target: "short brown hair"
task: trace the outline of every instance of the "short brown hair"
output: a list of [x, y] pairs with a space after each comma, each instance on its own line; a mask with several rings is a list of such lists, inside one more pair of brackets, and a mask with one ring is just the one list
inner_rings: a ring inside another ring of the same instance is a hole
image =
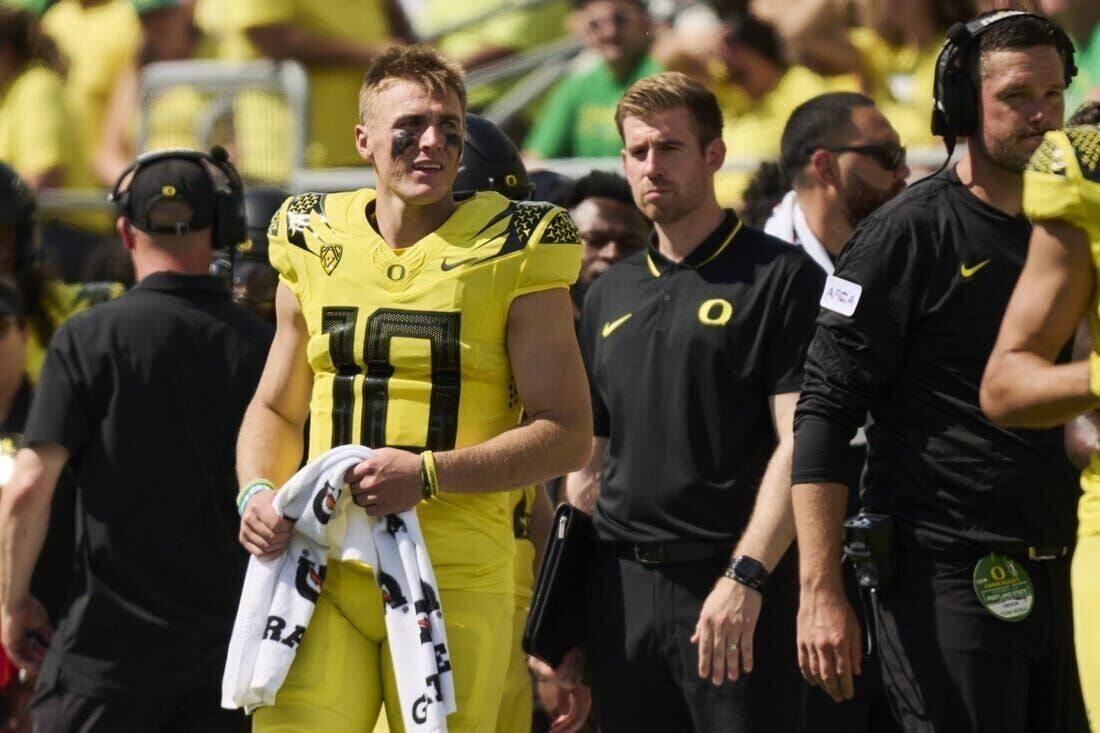
[[680, 72], [665, 72], [646, 77], [633, 84], [625, 93], [617, 105], [615, 119], [619, 134], [623, 137], [623, 121], [628, 117], [644, 118], [653, 113], [665, 111], [679, 107], [685, 107], [691, 116], [701, 147], [722, 136], [723, 124], [722, 114], [714, 94], [700, 83]]
[[466, 109], [465, 73], [460, 65], [447, 59], [430, 46], [422, 44], [392, 47], [374, 59], [365, 73], [359, 95], [359, 106], [360, 122], [365, 123], [368, 111], [378, 94], [392, 81], [403, 80], [415, 82], [434, 95], [444, 95], [448, 92], [454, 92], [458, 97], [464, 114]]

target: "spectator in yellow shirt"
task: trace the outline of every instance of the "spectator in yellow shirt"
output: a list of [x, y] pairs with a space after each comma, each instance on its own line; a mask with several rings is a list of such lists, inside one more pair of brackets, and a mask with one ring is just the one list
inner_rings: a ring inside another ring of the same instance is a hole
[[244, 33], [254, 54], [275, 59], [294, 59], [305, 65], [309, 76], [310, 98], [309, 140], [305, 163], [312, 168], [363, 165], [354, 149], [354, 128], [358, 121], [357, 93], [366, 67], [380, 52], [408, 37], [411, 33], [398, 0], [238, 0], [229, 6], [233, 25]]
[[[91, 164], [94, 150], [101, 138], [109, 100], [116, 80], [129, 65], [138, 44], [139, 32], [138, 18], [129, 0], [59, 0], [42, 17], [42, 28], [57, 45], [67, 65], [65, 80], [66, 99], [74, 119], [81, 121], [74, 129], [81, 147], [80, 164], [83, 168], [76, 176], [84, 187], [92, 183]], [[110, 230], [110, 218], [102, 220], [105, 230]]]
[[[803, 66], [788, 64], [779, 37], [772, 26], [750, 15], [731, 13], [724, 18], [718, 52], [722, 71], [728, 83], [740, 90], [749, 106], [739, 114], [728, 112], [723, 135], [727, 150], [726, 163], [740, 159], [770, 159], [778, 156], [783, 128], [792, 111], [803, 102], [820, 94], [843, 89], [845, 85], [832, 82]], [[723, 205], [737, 205], [751, 177], [751, 171], [721, 171], [715, 178], [717, 196]]]
[[58, 60], [55, 47], [42, 37], [37, 19], [28, 11], [9, 6], [0, 6], [0, 159], [16, 169], [33, 190], [60, 186], [66, 182], [73, 141], [71, 120], [64, 100], [63, 81], [57, 70]]
[[[415, 25], [420, 34], [433, 42], [442, 53], [460, 63], [469, 72], [508, 58], [565, 36], [569, 5], [563, 0], [550, 0], [542, 4], [503, 11], [482, 20], [478, 19], [504, 4], [498, 0], [424, 0]], [[473, 111], [484, 109], [509, 87], [507, 81], [473, 86], [468, 89], [468, 106]], [[464, 25], [460, 30], [440, 35], [443, 30]]]
[[[796, 59], [822, 74], [848, 76], [856, 81], [856, 89], [872, 97], [881, 111], [892, 121], [906, 146], [931, 145], [937, 141], [930, 133], [932, 98], [925, 91], [932, 88], [936, 60], [946, 31], [954, 22], [965, 22], [975, 14], [973, 0], [898, 0], [888, 3], [881, 0], [852, 0], [858, 27], [848, 28], [846, 10], [835, 0], [785, 0], [781, 2], [754, 0], [753, 7], [776, 26]], [[1001, 0], [995, 4], [1000, 7], [1013, 3]]]
[[139, 69], [148, 63], [191, 59], [196, 54], [199, 38], [194, 22], [194, 5], [176, 0], [135, 0], [134, 5], [140, 14], [141, 40], [133, 62], [118, 79], [113, 90], [102, 137], [96, 149], [93, 163], [98, 181], [110, 188], [139, 152], [136, 127], [141, 113], [147, 116], [146, 150], [179, 147], [200, 149], [210, 142], [197, 139], [195, 133], [203, 102], [202, 95], [193, 87], [185, 85], [174, 87], [157, 96], [146, 110], [139, 109]]

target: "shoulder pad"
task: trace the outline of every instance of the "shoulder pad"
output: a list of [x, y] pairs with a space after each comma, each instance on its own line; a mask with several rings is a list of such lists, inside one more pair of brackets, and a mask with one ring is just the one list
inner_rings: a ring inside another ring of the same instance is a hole
[[510, 229], [524, 246], [531, 240], [539, 225], [550, 216], [549, 220], [536, 243], [540, 244], [579, 243], [579, 233], [568, 215], [561, 208], [545, 202], [516, 201], [512, 203], [509, 208], [512, 213]]
[[292, 244], [303, 249], [308, 249], [304, 236], [304, 232], [312, 227], [312, 214], [316, 213], [322, 221], [327, 220], [324, 211], [326, 194], [318, 193], [304, 193], [291, 198], [285, 209], [285, 230], [287, 240]]
[[1047, 133], [1039, 146], [1032, 155], [1028, 164], [1028, 170], [1039, 173], [1066, 176], [1065, 154], [1063, 149], [1054, 138], [1051, 133]]
[[1064, 129], [1064, 133], [1069, 141], [1076, 155], [1078, 164], [1083, 176], [1091, 181], [1100, 182], [1100, 171], [1098, 167], [1100, 163], [1100, 126], [1077, 126]]

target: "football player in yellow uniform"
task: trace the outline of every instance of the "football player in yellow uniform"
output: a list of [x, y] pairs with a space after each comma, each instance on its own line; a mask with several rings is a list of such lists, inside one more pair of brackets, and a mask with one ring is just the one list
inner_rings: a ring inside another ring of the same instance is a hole
[[[1035, 223], [1026, 263], [1005, 315], [997, 342], [986, 369], [981, 388], [982, 407], [991, 418], [1003, 424], [1024, 427], [1046, 427], [1059, 425], [1086, 411], [1100, 407], [1100, 355], [1094, 349], [1088, 359], [1060, 364], [1054, 363], [1082, 317], [1088, 314], [1094, 344], [1100, 344], [1100, 165], [1100, 126], [1080, 126], [1047, 133], [1025, 173], [1024, 212]], [[1100, 585], [1096, 580], [1100, 571], [1100, 455], [1094, 452], [1080, 479], [1084, 493], [1080, 501], [1078, 538], [1072, 568], [1075, 639], [1081, 683], [1092, 728], [1100, 730], [1100, 615]]]
[[[304, 421], [310, 417], [310, 458], [349, 442], [371, 446], [375, 454], [348, 474], [354, 501], [375, 516], [416, 508], [439, 585], [450, 647], [458, 709], [448, 720], [451, 731], [493, 730], [509, 656], [513, 607], [513, 527], [507, 491], [573, 470], [586, 461], [592, 438], [587, 386], [572, 325], [568, 287], [578, 274], [581, 251], [576, 230], [565, 211], [545, 204], [511, 202], [492, 191], [455, 199], [452, 189], [462, 150], [465, 96], [461, 69], [425, 46], [397, 47], [378, 57], [364, 76], [355, 140], [360, 156], [375, 167], [378, 189], [292, 197], [274, 217], [269, 233], [270, 259], [281, 275], [276, 301], [278, 328], [263, 377], [244, 420], [237, 448], [240, 482], [282, 484], [299, 466]], [[369, 566], [332, 562], [309, 627], [274, 707], [256, 711], [255, 731], [370, 731], [384, 698], [391, 729], [403, 730], [383, 618], [383, 602]], [[272, 510], [273, 491], [259, 491], [242, 511], [241, 542], [259, 557], [278, 554], [289, 539], [290, 523]]]

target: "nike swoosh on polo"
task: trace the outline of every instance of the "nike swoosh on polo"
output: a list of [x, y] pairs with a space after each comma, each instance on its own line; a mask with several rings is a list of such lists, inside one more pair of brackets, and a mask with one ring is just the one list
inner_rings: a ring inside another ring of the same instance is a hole
[[987, 259], [977, 264], [969, 267], [964, 263], [960, 263], [960, 274], [965, 279], [969, 279], [981, 269], [991, 262], [991, 259]]
[[620, 326], [632, 317], [633, 313], [629, 313], [613, 321], [605, 323], [601, 331], [603, 339], [606, 338]]

